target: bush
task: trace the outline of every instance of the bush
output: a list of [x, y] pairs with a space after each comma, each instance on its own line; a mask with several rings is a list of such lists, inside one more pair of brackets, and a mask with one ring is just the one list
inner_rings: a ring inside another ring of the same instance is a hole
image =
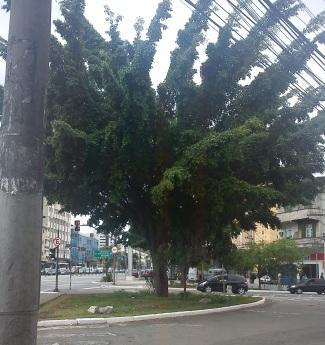
[[111, 282], [113, 281], [112, 276], [112, 274], [111, 273], [107, 273], [106, 275], [102, 277], [101, 282]]

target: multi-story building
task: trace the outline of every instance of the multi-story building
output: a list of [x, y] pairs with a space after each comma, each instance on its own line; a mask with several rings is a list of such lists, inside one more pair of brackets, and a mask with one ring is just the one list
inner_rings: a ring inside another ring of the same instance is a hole
[[290, 207], [280, 208], [277, 213], [277, 215], [281, 222], [281, 227], [279, 230], [279, 238], [293, 238], [299, 246], [306, 249], [306, 256], [303, 263], [303, 273], [310, 277], [318, 277], [322, 272], [325, 273], [325, 193], [320, 193], [310, 205], [305, 206], [301, 205]]
[[278, 231], [266, 227], [261, 224], [256, 224], [256, 228], [255, 230], [247, 231], [243, 231], [235, 238], [233, 238], [233, 243], [239, 248], [244, 248], [252, 244], [265, 243], [270, 243], [277, 240], [278, 238]]
[[95, 251], [97, 251], [99, 242], [98, 241], [93, 233], [89, 234], [89, 236], [83, 235], [78, 231], [71, 230], [71, 261], [73, 265], [80, 265], [89, 267], [94, 264], [96, 260], [95, 255]]
[[97, 236], [99, 243], [99, 247], [100, 249], [106, 247], [110, 247], [114, 245], [114, 242], [111, 235], [109, 234], [103, 234], [101, 233], [97, 235]]
[[62, 211], [62, 207], [56, 203], [52, 205], [48, 205], [46, 198], [43, 198], [43, 214], [42, 237], [42, 246], [41, 261], [49, 261], [49, 249], [55, 247], [53, 242], [55, 238], [59, 237], [61, 241], [59, 248], [59, 257], [60, 261], [70, 261], [70, 248], [69, 250], [70, 242], [71, 222], [72, 216], [70, 213]]

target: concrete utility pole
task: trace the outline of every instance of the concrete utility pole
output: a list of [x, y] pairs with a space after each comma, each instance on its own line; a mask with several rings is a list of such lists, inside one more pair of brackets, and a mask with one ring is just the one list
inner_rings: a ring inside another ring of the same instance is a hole
[[0, 130], [0, 345], [36, 345], [40, 282], [41, 232], [42, 226], [43, 163], [44, 121], [44, 99], [47, 82], [48, 66], [49, 41], [51, 22], [51, 0], [12, 0], [10, 21], [6, 75], [4, 97], [4, 107], [2, 123]]

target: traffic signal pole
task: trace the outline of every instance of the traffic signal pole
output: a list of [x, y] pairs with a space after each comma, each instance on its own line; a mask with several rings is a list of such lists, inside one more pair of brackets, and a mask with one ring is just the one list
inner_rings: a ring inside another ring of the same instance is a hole
[[59, 247], [61, 242], [60, 241], [60, 233], [58, 228], [57, 235], [57, 236], [54, 241], [56, 248], [55, 253], [56, 251], [56, 256], [55, 260], [56, 264], [56, 282], [54, 292], [59, 292], [58, 284], [59, 266]]
[[[59, 246], [57, 246], [56, 249], [56, 280], [54, 292], [59, 292], [58, 283], [59, 266]], [[59, 236], [59, 230], [58, 232], [58, 238]]]

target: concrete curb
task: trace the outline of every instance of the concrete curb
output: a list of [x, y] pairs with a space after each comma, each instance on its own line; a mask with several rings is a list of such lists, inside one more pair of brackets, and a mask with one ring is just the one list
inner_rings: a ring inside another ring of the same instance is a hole
[[286, 290], [266, 290], [260, 289], [262, 290], [256, 289], [249, 289], [248, 292], [257, 293], [266, 293], [283, 294], [290, 294], [290, 292]]
[[262, 297], [259, 301], [246, 304], [243, 304], [220, 308], [204, 309], [200, 310], [188, 311], [172, 312], [156, 314], [152, 314], [132, 316], [119, 317], [105, 318], [83, 318], [71, 320], [54, 320], [38, 321], [38, 327], [40, 328], [62, 326], [94, 325], [95, 324], [112, 324], [129, 322], [151, 320], [182, 317], [203, 315], [231, 311], [246, 309], [253, 307], [259, 306], [265, 303], [266, 298]]

